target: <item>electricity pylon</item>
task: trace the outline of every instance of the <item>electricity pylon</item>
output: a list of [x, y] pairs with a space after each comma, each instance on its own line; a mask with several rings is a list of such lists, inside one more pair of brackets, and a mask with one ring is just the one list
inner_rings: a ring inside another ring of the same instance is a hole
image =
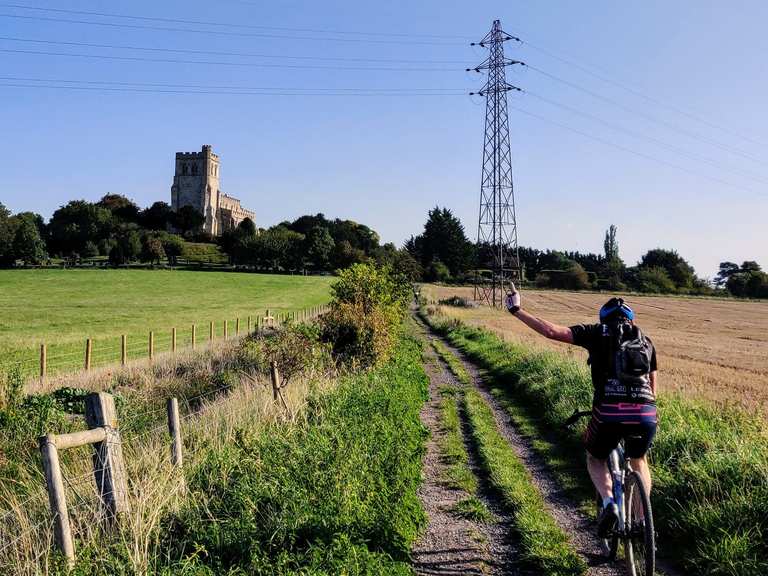
[[507, 92], [521, 89], [506, 82], [505, 71], [507, 66], [523, 63], [504, 57], [503, 43], [509, 40], [519, 40], [501, 30], [500, 20], [495, 20], [489, 33], [478, 43], [473, 44], [489, 49], [489, 56], [481, 65], [467, 70], [487, 71], [487, 80], [483, 89], [475, 93], [486, 98], [486, 115], [477, 246], [482, 270], [476, 270], [475, 299], [486, 302], [493, 307], [501, 306], [512, 282], [521, 278], [512, 172], [507, 103]]

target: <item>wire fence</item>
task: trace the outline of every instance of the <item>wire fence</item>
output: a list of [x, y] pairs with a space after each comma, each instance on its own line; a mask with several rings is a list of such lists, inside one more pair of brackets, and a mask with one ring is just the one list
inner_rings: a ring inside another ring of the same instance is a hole
[[291, 320], [305, 320], [317, 317], [327, 311], [326, 304], [294, 310], [267, 310], [263, 313], [221, 320], [211, 320], [158, 330], [148, 330], [142, 334], [136, 332], [101, 338], [84, 338], [78, 343], [42, 343], [39, 348], [14, 353], [12, 358], [0, 359], [0, 375], [16, 372], [25, 380], [36, 378], [41, 379], [85, 372], [96, 369], [121, 366], [179, 352], [209, 348], [215, 343], [244, 336], [265, 325], [281, 325]]
[[[45, 479], [41, 474], [38, 490], [23, 498], [12, 498], [0, 504], [0, 527], [0, 574], [12, 574], [21, 565], [29, 567], [41, 562], [49, 562], [54, 548], [56, 516], [52, 511]], [[141, 498], [151, 502], [172, 499], [177, 494], [157, 495], [168, 484], [148, 482], [147, 478], [161, 470], [169, 474], [173, 467], [168, 456], [171, 442], [168, 417], [164, 408], [148, 407], [142, 411], [123, 416], [119, 424], [121, 449], [128, 452], [131, 469], [128, 475], [131, 486], [129, 492], [139, 490], [141, 494], [132, 493], [134, 499]], [[107, 468], [94, 466], [92, 459], [81, 452], [72, 454], [70, 458], [62, 458], [61, 469], [73, 538], [81, 542], [92, 537], [104, 537], [103, 529], [107, 513], [103, 502], [113, 493], [100, 486], [97, 479]], [[233, 392], [260, 389], [268, 384], [250, 377], [242, 379], [237, 387], [227, 384], [186, 397], [177, 397], [185, 439], [192, 440], [184, 443], [184, 458], [193, 461], [205, 450], [194, 441], [195, 434], [216, 425], [205, 420], [210, 414], [225, 405]], [[298, 320], [309, 320], [326, 311], [326, 307], [320, 306], [290, 315], [264, 315], [250, 325], [251, 332], [266, 325], [279, 327], [292, 317]], [[230, 419], [255, 408], [249, 402], [234, 402], [221, 413]], [[161, 447], [154, 464], [138, 463], [147, 451]], [[248, 334], [248, 326], [242, 323], [240, 333], [230, 332], [232, 338]], [[173, 349], [172, 335], [164, 340], [165, 352]], [[104, 355], [104, 362], [114, 362], [114, 355]], [[176, 350], [180, 349], [177, 332]], [[236, 321], [232, 321], [230, 328], [236, 328]], [[271, 397], [271, 392], [265, 391], [265, 397]], [[91, 355], [92, 367], [96, 357]]]

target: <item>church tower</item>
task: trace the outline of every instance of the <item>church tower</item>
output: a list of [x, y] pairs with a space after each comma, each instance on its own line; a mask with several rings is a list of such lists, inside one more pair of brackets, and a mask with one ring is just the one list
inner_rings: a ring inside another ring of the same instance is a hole
[[203, 145], [201, 152], [176, 152], [175, 173], [171, 190], [171, 203], [173, 211], [177, 211], [184, 206], [192, 206], [204, 216], [203, 230], [215, 236], [220, 234], [219, 225], [219, 207], [220, 199], [219, 176], [219, 157], [213, 153], [210, 145]]

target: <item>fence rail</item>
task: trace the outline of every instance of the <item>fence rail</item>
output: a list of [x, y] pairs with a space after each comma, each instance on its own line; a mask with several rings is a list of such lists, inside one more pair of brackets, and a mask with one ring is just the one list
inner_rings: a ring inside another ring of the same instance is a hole
[[41, 342], [38, 351], [31, 350], [22, 358], [0, 361], [0, 375], [17, 369], [25, 379], [38, 378], [41, 382], [51, 377], [88, 372], [97, 368], [120, 367], [142, 360], [153, 361], [157, 356], [206, 348], [219, 341], [242, 337], [264, 326], [279, 326], [291, 321], [303, 321], [313, 319], [328, 311], [327, 304], [278, 313], [268, 309], [264, 313], [213, 321], [202, 324], [194, 323], [184, 326], [174, 326], [161, 331], [147, 330], [145, 337], [134, 334], [123, 334], [100, 339], [84, 338], [79, 350], [73, 349], [73, 344], [51, 345]]

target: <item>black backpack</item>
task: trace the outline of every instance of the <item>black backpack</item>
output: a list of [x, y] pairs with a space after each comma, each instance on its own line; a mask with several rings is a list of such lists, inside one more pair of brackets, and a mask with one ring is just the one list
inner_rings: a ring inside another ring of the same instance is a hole
[[615, 325], [603, 325], [603, 341], [609, 361], [607, 367], [606, 380], [618, 380], [625, 390], [627, 402], [636, 402], [651, 393], [649, 375], [651, 371], [651, 363], [654, 351], [653, 345], [643, 334], [639, 327], [628, 323], [623, 323]]

